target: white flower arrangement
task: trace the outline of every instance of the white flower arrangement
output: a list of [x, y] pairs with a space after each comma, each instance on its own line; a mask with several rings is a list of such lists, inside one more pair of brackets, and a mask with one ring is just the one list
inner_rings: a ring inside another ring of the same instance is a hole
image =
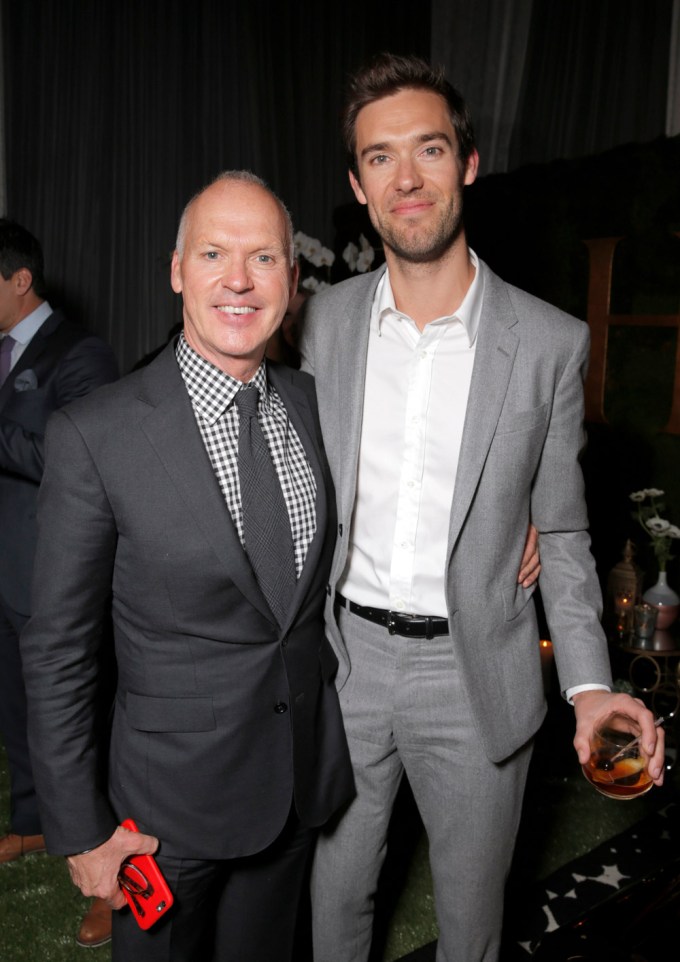
[[322, 245], [320, 241], [305, 234], [301, 231], [297, 231], [294, 236], [294, 244], [295, 256], [303, 258], [314, 267], [323, 271], [326, 279], [310, 274], [301, 283], [301, 287], [316, 293], [330, 286], [330, 267], [334, 264], [335, 254], [330, 249]]
[[371, 267], [375, 258], [375, 252], [370, 243], [362, 233], [359, 236], [360, 248], [352, 242], [348, 243], [343, 252], [342, 257], [352, 272], [364, 273], [370, 271]]
[[666, 506], [658, 499], [663, 498], [665, 491], [653, 488], [633, 492], [629, 496], [631, 501], [636, 505], [635, 518], [650, 537], [660, 572], [665, 571], [667, 563], [673, 559], [672, 548], [674, 541], [680, 539], [680, 529], [665, 518], [661, 517], [660, 513]]
[[[330, 270], [335, 260], [335, 254], [318, 240], [307, 235], [301, 231], [297, 231], [294, 236], [294, 248], [296, 258], [302, 258], [315, 269], [313, 273], [302, 270], [304, 277], [300, 286], [315, 293], [323, 290], [331, 286], [330, 277]], [[352, 242], [348, 243], [343, 253], [343, 259], [352, 273], [364, 273], [370, 271], [375, 258], [375, 252], [370, 243], [362, 232], [359, 236], [359, 247]]]

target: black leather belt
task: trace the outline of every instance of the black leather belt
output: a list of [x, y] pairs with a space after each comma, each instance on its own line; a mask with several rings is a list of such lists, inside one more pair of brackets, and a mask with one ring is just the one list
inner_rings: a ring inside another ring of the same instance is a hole
[[448, 619], [442, 617], [413, 614], [408, 614], [359, 605], [347, 599], [336, 591], [335, 596], [336, 603], [360, 617], [387, 628], [389, 633], [409, 637], [431, 638], [449, 633]]

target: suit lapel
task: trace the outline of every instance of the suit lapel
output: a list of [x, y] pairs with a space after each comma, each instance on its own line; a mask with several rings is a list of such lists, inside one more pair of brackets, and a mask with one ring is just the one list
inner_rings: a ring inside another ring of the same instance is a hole
[[337, 411], [337, 435], [340, 439], [338, 448], [340, 452], [338, 494], [341, 517], [348, 518], [352, 515], [356, 493], [359, 450], [360, 446], [371, 310], [376, 289], [385, 271], [385, 267], [368, 275], [366, 286], [359, 286], [347, 305], [346, 312], [338, 321], [335, 327], [335, 349], [337, 386], [334, 395], [340, 399]]
[[448, 557], [450, 556], [472, 502], [505, 399], [518, 345], [518, 337], [512, 329], [517, 322], [517, 318], [501, 281], [480, 262], [485, 282], [482, 311], [477, 339], [472, 377], [463, 433], [449, 528]]
[[53, 338], [51, 343], [46, 340], [57, 329], [62, 319], [62, 315], [57, 312], [52, 312], [36, 332], [12, 369], [0, 391], [0, 408], [2, 408], [13, 392], [15, 379], [21, 372], [32, 367], [48, 345], [52, 351], [52, 342], [58, 350], [59, 344], [58, 336]]
[[141, 419], [141, 428], [161, 461], [199, 529], [227, 570], [230, 577], [250, 603], [269, 619], [273, 617], [260, 590], [241, 544], [198, 429], [189, 397], [176, 361], [174, 344], [170, 344], [145, 370], [140, 400], [148, 406], [148, 413]]

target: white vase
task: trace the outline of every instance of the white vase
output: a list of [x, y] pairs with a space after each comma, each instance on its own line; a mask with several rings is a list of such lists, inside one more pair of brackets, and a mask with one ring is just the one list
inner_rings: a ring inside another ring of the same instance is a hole
[[643, 601], [655, 606], [658, 610], [656, 628], [662, 630], [673, 624], [680, 612], [680, 597], [667, 583], [667, 575], [665, 571], [659, 571], [657, 583], [643, 593]]

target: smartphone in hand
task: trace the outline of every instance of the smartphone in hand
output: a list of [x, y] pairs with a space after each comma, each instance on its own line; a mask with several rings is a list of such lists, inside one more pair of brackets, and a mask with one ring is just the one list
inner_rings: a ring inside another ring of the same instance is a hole
[[[148, 929], [170, 909], [174, 900], [173, 895], [155, 860], [152, 855], [133, 855], [122, 862], [118, 876], [118, 882], [137, 922], [142, 929]], [[139, 831], [134, 821], [128, 818], [121, 823], [122, 827], [134, 832]]]

